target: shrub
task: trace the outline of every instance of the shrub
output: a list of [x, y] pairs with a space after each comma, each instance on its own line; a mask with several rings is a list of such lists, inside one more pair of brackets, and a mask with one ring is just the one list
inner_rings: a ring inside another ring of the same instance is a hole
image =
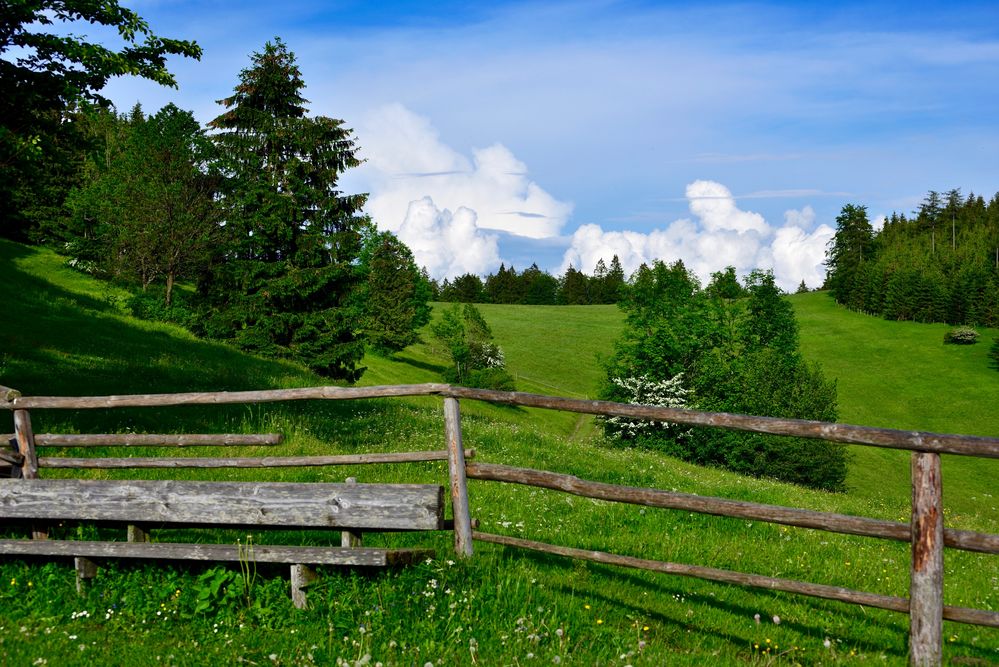
[[503, 391], [515, 391], [515, 383], [513, 378], [507, 371], [502, 368], [491, 367], [483, 369], [473, 370], [467, 373], [464, 380], [464, 385], [470, 387]]
[[[606, 367], [607, 378], [599, 393], [608, 400], [670, 405], [653, 398], [681, 376], [686, 387], [673, 386], [674, 407], [694, 407], [698, 410], [834, 422], [836, 418], [836, 386], [825, 379], [820, 369], [805, 363], [798, 349], [797, 325], [792, 308], [776, 284], [772, 273], [755, 271], [746, 278], [743, 293], [721, 288], [720, 277], [705, 290], [679, 261], [670, 266], [658, 262], [637, 272], [625, 295], [626, 329]], [[748, 475], [771, 478], [828, 490], [845, 490], [846, 450], [839, 444], [796, 440], [767, 435], [697, 427], [680, 432], [677, 427], [619, 420], [604, 420], [605, 433], [699, 464], [725, 467]]]
[[441, 318], [431, 326], [431, 332], [435, 340], [441, 344], [447, 352], [453, 365], [444, 372], [444, 379], [448, 382], [470, 387], [510, 391], [514, 390], [514, 379], [505, 370], [505, 357], [502, 350], [493, 341], [492, 332], [477, 308], [471, 304], [455, 304], [442, 312]]
[[960, 326], [952, 329], [945, 334], [944, 339], [944, 344], [968, 345], [977, 343], [980, 334], [973, 328], [965, 326]]
[[133, 316], [142, 319], [176, 324], [191, 329], [198, 319], [194, 312], [183, 303], [182, 299], [178, 297], [178, 291], [174, 291], [174, 296], [172, 305], [166, 305], [163, 296], [155, 290], [137, 293], [129, 299], [126, 305]]

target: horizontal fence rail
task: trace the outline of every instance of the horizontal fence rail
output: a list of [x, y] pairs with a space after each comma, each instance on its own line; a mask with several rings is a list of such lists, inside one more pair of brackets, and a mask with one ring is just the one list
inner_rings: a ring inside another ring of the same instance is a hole
[[[303, 400], [343, 400], [414, 396], [440, 396], [472, 399], [494, 403], [606, 416], [617, 416], [669, 422], [691, 426], [702, 426], [823, 440], [834, 442], [928, 452], [999, 458], [999, 438], [888, 429], [805, 420], [752, 416], [652, 406], [623, 404], [606, 401], [574, 399], [517, 392], [508, 392], [460, 387], [438, 383], [361, 387], [341, 387], [333, 386], [257, 391], [97, 396], [89, 397], [25, 397], [17, 395], [6, 401], [0, 400], [0, 409], [18, 410], [41, 409], [85, 409], [195, 405], [212, 405]], [[0, 398], [19, 393], [2, 387]]]
[[[448, 451], [398, 452], [344, 455], [281, 457], [189, 457], [177, 458], [155, 457], [95, 458], [39, 457], [38, 468], [99, 469], [159, 468], [257, 468], [304, 467], [427, 462], [448, 460]], [[474, 457], [474, 450], [465, 451], [466, 458]]]
[[24, 409], [89, 409], [135, 407], [158, 407], [188, 405], [214, 405], [304, 400], [347, 400], [374, 398], [439, 395], [448, 391], [450, 385], [429, 383], [425, 384], [362, 387], [327, 386], [272, 390], [224, 392], [197, 392], [166, 394], [144, 394], [78, 397], [29, 397], [17, 396], [6, 403], [0, 402], [0, 408], [17, 410]]
[[675, 408], [623, 404], [606, 401], [572, 399], [523, 393], [452, 387], [446, 393], [456, 397], [524, 407], [531, 407], [605, 416], [618, 416], [669, 422], [691, 426], [702, 426], [822, 440], [847, 444], [856, 444], [924, 452], [944, 453], [993, 458], [999, 458], [999, 438], [958, 435], [868, 427], [795, 419], [750, 416], [726, 413], [706, 412]]
[[[282, 443], [284, 437], [280, 434], [147, 434], [53, 434], [42, 433], [34, 435], [35, 446], [65, 447], [183, 447], [206, 446], [274, 446]], [[14, 434], [0, 436], [0, 439], [11, 440], [15, 438]]]
[[[910, 524], [854, 516], [696, 495], [660, 490], [616, 485], [583, 480], [574, 476], [532, 469], [482, 463], [469, 463], [466, 468], [468, 478], [513, 483], [561, 491], [584, 497], [647, 506], [688, 511], [712, 515], [755, 520], [806, 528], [907, 542], [911, 541]], [[943, 535], [946, 546], [974, 552], [999, 554], [999, 535], [959, 530], [947, 529]]]

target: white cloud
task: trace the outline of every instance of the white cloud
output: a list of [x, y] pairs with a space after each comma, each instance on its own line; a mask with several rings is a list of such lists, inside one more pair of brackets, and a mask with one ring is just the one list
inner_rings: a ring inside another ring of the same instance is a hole
[[501, 143], [473, 151], [470, 159], [443, 143], [430, 121], [395, 103], [368, 113], [357, 130], [364, 139], [361, 154], [367, 161], [353, 177], [372, 193], [366, 209], [381, 229], [398, 230], [406, 216], [410, 203], [429, 195], [440, 208], [455, 211], [463, 207], [476, 212], [478, 228], [503, 231], [528, 238], [547, 238], [558, 234], [572, 212], [572, 205], [554, 198], [529, 178], [526, 165]]
[[773, 259], [772, 264], [778, 283], [785, 289], [790, 290], [803, 280], [807, 286], [814, 289], [821, 286], [824, 281], [826, 272], [824, 264], [826, 247], [836, 230], [825, 224], [820, 225], [809, 232], [805, 230], [814, 226], [815, 214], [811, 207], [806, 206], [800, 211], [792, 210], [785, 212], [785, 225], [777, 230], [770, 247]]
[[731, 193], [724, 185], [711, 181], [697, 180], [687, 186], [686, 194], [691, 212], [699, 218], [703, 229], [710, 232], [725, 230], [731, 230], [737, 232], [755, 231], [765, 234], [769, 232], [769, 227], [763, 217], [757, 213], [739, 210]]
[[650, 263], [657, 259], [670, 262], [680, 259], [704, 281], [713, 272], [733, 265], [741, 275], [755, 268], [773, 268], [778, 284], [786, 290], [793, 290], [802, 279], [811, 287], [818, 287], [824, 279], [824, 256], [826, 245], [834, 230], [826, 225], [815, 227], [815, 213], [810, 207], [786, 212], [783, 226], [775, 231], [760, 214], [739, 209], [729, 190], [718, 182], [698, 180], [688, 185], [686, 192], [690, 209], [697, 220], [678, 219], [663, 229], [656, 229], [649, 233], [605, 231], [598, 225], [583, 225], [573, 234], [569, 248], [565, 253], [560, 271], [564, 271], [570, 264], [589, 272], [600, 258], [608, 261], [616, 254], [627, 272], [632, 272], [642, 263]]
[[454, 213], [446, 209], [440, 210], [429, 196], [411, 202], [402, 223], [397, 230], [398, 237], [410, 247], [418, 264], [425, 267], [431, 276], [437, 278], [452, 277], [466, 273], [482, 274], [496, 268], [500, 262], [496, 234], [485, 234], [478, 226], [475, 212], [465, 207], [458, 208]]

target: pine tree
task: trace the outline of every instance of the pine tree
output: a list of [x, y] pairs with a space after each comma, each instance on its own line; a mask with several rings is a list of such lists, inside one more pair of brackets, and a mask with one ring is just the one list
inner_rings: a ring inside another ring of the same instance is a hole
[[268, 354], [296, 358], [323, 375], [355, 381], [363, 370], [356, 367], [363, 353], [363, 343], [348, 302], [358, 280], [353, 263], [360, 252], [360, 232], [367, 221], [360, 213], [365, 195], [345, 195], [338, 190], [338, 178], [347, 169], [359, 165], [354, 138], [342, 121], [326, 117], [308, 117], [302, 92], [304, 85], [294, 56], [279, 38], [251, 56], [251, 66], [243, 70], [233, 95], [220, 101], [226, 110], [211, 122], [220, 157], [217, 167], [221, 175], [226, 241], [221, 259], [200, 286], [208, 305], [203, 330], [213, 337], [230, 340], [247, 349]]
[[557, 299], [559, 304], [570, 305], [586, 305], [590, 303], [589, 291], [590, 289], [589, 280], [587, 276], [570, 265], [560, 281]]
[[535, 262], [519, 276], [523, 284], [524, 297], [522, 303], [530, 305], [555, 305], [558, 283], [557, 279], [547, 272], [542, 271]]
[[848, 303], [853, 289], [858, 267], [866, 261], [873, 259], [872, 255], [874, 234], [872, 226], [868, 220], [866, 206], [846, 204], [836, 218], [837, 230], [829, 244], [826, 263], [828, 270], [826, 284], [839, 303]]
[[920, 205], [916, 219], [931, 230], [931, 254], [935, 254], [935, 231], [941, 215], [942, 205], [939, 192], [931, 190]]
[[610, 303], [617, 303], [621, 298], [626, 285], [626, 277], [618, 255], [614, 254], [607, 275], [605, 293]]
[[366, 236], [358, 267], [362, 282], [357, 293], [357, 306], [367, 341], [377, 353], [387, 354], [401, 350], [418, 341], [418, 329], [429, 322], [431, 309], [428, 303], [432, 293], [429, 281], [417, 268], [410, 249], [390, 232], [378, 232], [373, 230]]

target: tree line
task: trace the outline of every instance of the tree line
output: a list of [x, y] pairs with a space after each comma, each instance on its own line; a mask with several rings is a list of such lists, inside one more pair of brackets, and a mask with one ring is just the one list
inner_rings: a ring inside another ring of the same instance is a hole
[[452, 280], [430, 281], [435, 300], [446, 302], [536, 305], [590, 305], [619, 303], [626, 287], [627, 279], [618, 256], [613, 255], [609, 267], [602, 258], [598, 260], [590, 276], [570, 265], [562, 276], [557, 277], [533, 264], [519, 274], [514, 267], [502, 264], [496, 273], [488, 274], [484, 279], [475, 274], [467, 273], [456, 277]]
[[999, 192], [987, 201], [982, 196], [971, 193], [964, 197], [959, 188], [944, 192], [930, 191], [914, 213], [891, 213], [880, 230], [872, 228], [865, 205], [847, 204], [836, 219], [837, 229], [828, 249], [826, 286], [838, 302], [852, 309], [888, 319], [999, 327]]

